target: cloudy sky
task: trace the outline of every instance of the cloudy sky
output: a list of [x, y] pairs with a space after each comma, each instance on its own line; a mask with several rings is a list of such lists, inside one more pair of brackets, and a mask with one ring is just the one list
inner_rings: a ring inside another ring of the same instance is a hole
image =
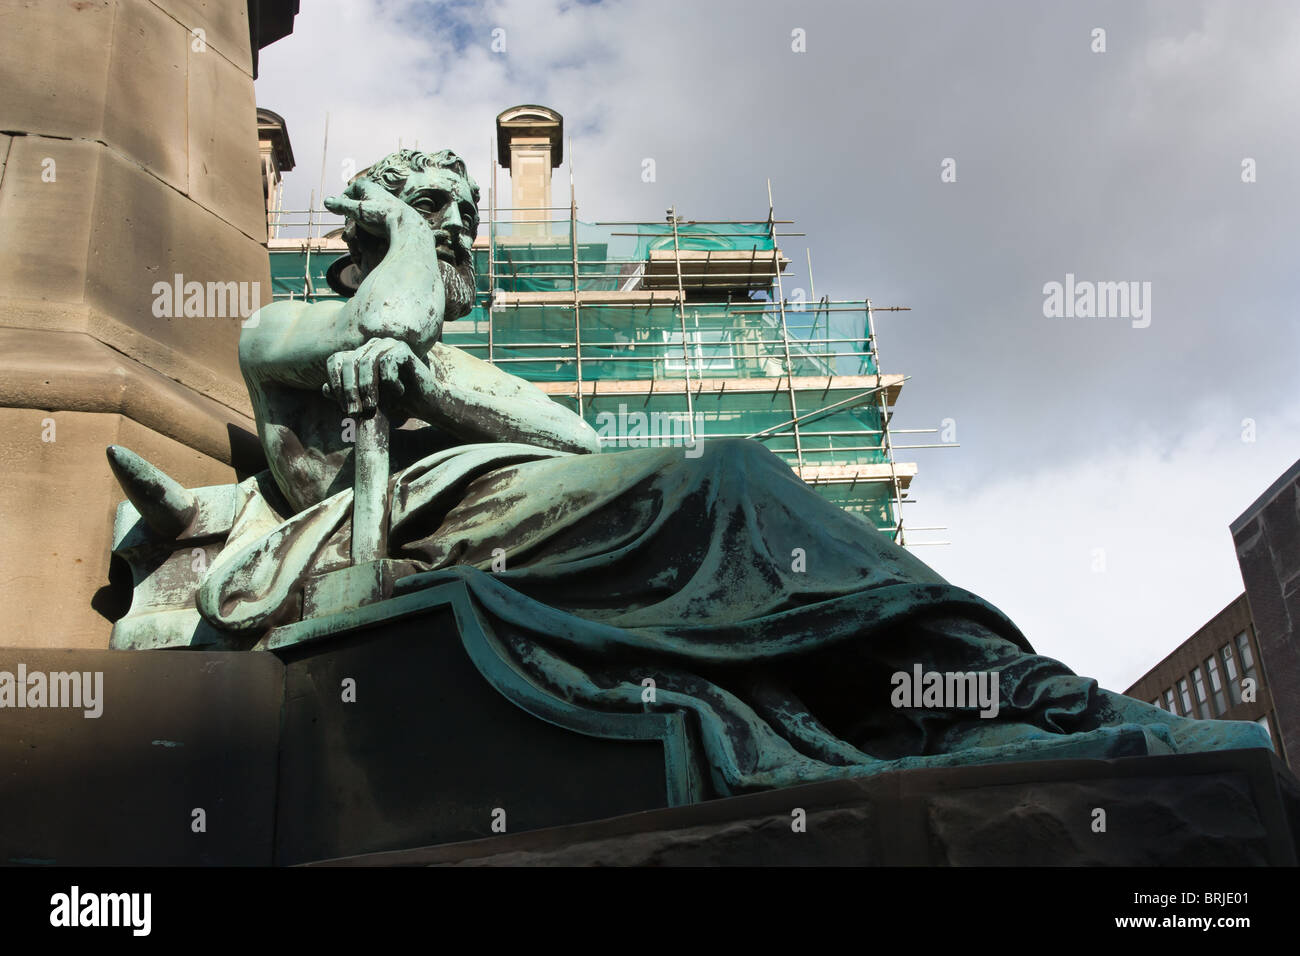
[[[915, 536], [953, 542], [915, 550], [951, 581], [986, 597], [1017, 621], [1038, 649], [1121, 691], [1243, 590], [1227, 525], [1300, 455], [1300, 325], [1297, 321], [1300, 201], [1300, 6], [1289, 2], [1027, 3], [950, 1], [893, 3], [509, 0], [502, 2], [307, 0], [291, 36], [261, 51], [258, 103], [286, 117], [298, 166], [287, 178], [286, 204], [301, 209], [321, 181], [324, 116], [329, 113], [326, 192], [336, 192], [348, 163], [360, 168], [401, 144], [458, 150], [485, 185], [494, 117], [505, 106], [541, 102], [565, 115], [583, 220], [659, 219], [672, 203], [689, 219], [764, 219], [770, 177], [779, 218], [795, 219], [807, 238], [784, 240], [796, 288], [806, 283], [805, 245], [812, 249], [817, 294], [912, 308], [878, 317], [885, 370], [909, 373], [894, 424], [923, 429], [953, 418], [960, 448], [910, 452], [920, 466], [908, 522], [949, 528]], [[1077, 281], [1151, 283], [1148, 319], [1045, 317], [1045, 283]], [[656, 181], [642, 182], [642, 159], [655, 159]]]

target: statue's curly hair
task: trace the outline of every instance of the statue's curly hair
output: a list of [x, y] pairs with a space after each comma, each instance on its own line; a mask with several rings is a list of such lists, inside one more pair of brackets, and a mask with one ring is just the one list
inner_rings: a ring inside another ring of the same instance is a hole
[[[480, 188], [469, 174], [465, 162], [450, 149], [429, 153], [413, 149], [399, 149], [352, 177], [352, 181], [363, 180], [374, 182], [395, 196], [400, 196], [412, 174], [431, 168], [446, 169], [463, 178], [476, 208], [472, 221], [465, 223], [466, 227], [460, 237], [461, 252], [466, 258], [463, 267], [469, 270], [469, 279], [464, 279], [468, 300], [455, 313], [446, 315], [447, 320], [454, 320], [468, 314], [473, 309], [473, 299], [475, 262], [472, 251], [472, 244], [478, 233], [479, 221], [477, 207], [480, 200]], [[365, 269], [367, 259], [373, 260], [376, 253], [376, 242], [380, 243], [379, 249], [386, 249], [388, 243], [365, 235], [352, 218], [346, 218], [341, 237], [347, 246], [354, 264]]]
[[[373, 181], [395, 195], [400, 194], [411, 174], [432, 167], [448, 169], [460, 176], [466, 181], [476, 207], [480, 200], [480, 189], [469, 173], [465, 162], [452, 150], [442, 150], [435, 153], [427, 153], [413, 149], [399, 149], [357, 174], [355, 178]], [[476, 216], [472, 233], [477, 234], [478, 217]]]

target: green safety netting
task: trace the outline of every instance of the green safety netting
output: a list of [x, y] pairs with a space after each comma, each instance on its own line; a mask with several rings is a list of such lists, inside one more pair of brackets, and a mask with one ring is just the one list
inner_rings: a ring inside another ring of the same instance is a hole
[[841, 484], [814, 484], [815, 490], [828, 500], [847, 511], [856, 515], [882, 532], [893, 532], [896, 527], [898, 511], [892, 496], [892, 488], [883, 482], [867, 485], [860, 483], [855, 485]]
[[[494, 229], [495, 262], [489, 263], [485, 249], [476, 260], [481, 292], [493, 287], [506, 292], [547, 291], [573, 291], [576, 253], [577, 288], [586, 291], [617, 291], [636, 277], [652, 250], [674, 250], [673, 226], [669, 223], [608, 226], [577, 222], [576, 245], [567, 220], [550, 223], [530, 224], [498, 223]], [[678, 223], [676, 248], [686, 251], [773, 251], [774, 243], [767, 224], [718, 224]]]
[[273, 249], [270, 253], [270, 266], [273, 297], [277, 299], [292, 297], [312, 300], [336, 297], [327, 284], [325, 274], [329, 266], [342, 253], [313, 251], [309, 257], [306, 252], [298, 249]]
[[[786, 373], [787, 357], [794, 376], [868, 375], [876, 372], [865, 335], [865, 303], [858, 310], [839, 302], [835, 312], [811, 308], [802, 314], [786, 308], [783, 335], [781, 309], [775, 303], [748, 301], [743, 302], [648, 306], [585, 305], [581, 306], [581, 378], [585, 381], [607, 379], [780, 377]], [[578, 331], [573, 305], [511, 305], [499, 305], [489, 313], [482, 305], [464, 319], [445, 325], [445, 340], [534, 381], [576, 381], [579, 377]], [[491, 322], [491, 346], [489, 355], [489, 317]]]
[[[865, 303], [787, 303], [784, 309], [772, 301], [745, 299], [733, 302], [643, 306], [585, 305], [581, 306], [582, 380], [703, 377], [710, 378], [778, 377], [785, 374], [787, 358], [795, 376], [875, 374], [866, 336]], [[445, 326], [446, 341], [500, 364], [524, 378], [536, 381], [576, 381], [578, 377], [578, 329], [572, 304], [500, 305], [489, 313], [485, 288], [478, 307], [469, 316]], [[270, 257], [274, 297], [334, 298], [324, 279], [325, 271], [336, 256], [327, 252], [308, 255], [296, 250], [273, 250]]]
[[[882, 464], [888, 460], [881, 446], [881, 414], [874, 395], [864, 395], [862, 384], [846, 383], [841, 377], [875, 373], [866, 336], [866, 303], [777, 303], [768, 300], [641, 306], [581, 305], [581, 380], [681, 381], [690, 378], [692, 399], [689, 404], [681, 390], [619, 397], [600, 394], [583, 402], [583, 415], [599, 431], [602, 423], [623, 441], [607, 442], [606, 448], [680, 443], [689, 435], [708, 437], [761, 435], [760, 440], [794, 466], [799, 460], [790, 419], [800, 416], [799, 446], [808, 465]], [[579, 377], [578, 329], [572, 304], [507, 305], [488, 311], [487, 250], [476, 250], [481, 304], [469, 316], [444, 326], [444, 340], [532, 382], [576, 382]], [[616, 260], [611, 248], [638, 262], [665, 240], [672, 247], [671, 225], [615, 236], [616, 226], [605, 230], [604, 243], [579, 241], [580, 289], [618, 289], [626, 280], [620, 273], [601, 279], [590, 277], [598, 268], [624, 268], [628, 263], [600, 264], [598, 260]], [[508, 248], [519, 283], [513, 289], [557, 292], [556, 284], [572, 290], [572, 247], [568, 242], [498, 244], [498, 255]], [[334, 297], [323, 275], [337, 254], [273, 249], [270, 259], [275, 297], [303, 297], [309, 267], [309, 299]], [[892, 488], [886, 483], [818, 484], [819, 493], [879, 528], [890, 528], [895, 520]], [[826, 388], [791, 392], [779, 385], [788, 359], [793, 376], [827, 377]], [[700, 228], [686, 238], [698, 248], [714, 241], [765, 243], [772, 248], [764, 226], [763, 233], [740, 240]], [[772, 379], [773, 388], [728, 391], [716, 383], [737, 379]], [[517, 280], [495, 276], [497, 289]], [[679, 247], [689, 248], [679, 227]], [[572, 408], [574, 398], [556, 397]], [[716, 227], [731, 233], [739, 226]]]
[[[682, 250], [701, 251], [715, 250], [724, 251], [770, 251], [774, 249], [773, 236], [767, 223], [687, 223], [678, 223], [676, 247]], [[637, 258], [644, 259], [650, 249], [672, 250], [674, 246], [672, 223], [648, 224], [637, 224]]]
[[[487, 248], [474, 250], [478, 289], [483, 294], [494, 288], [505, 292], [574, 290], [574, 261], [576, 253], [579, 290], [615, 291], [634, 278], [652, 250], [673, 250], [673, 228], [670, 223], [609, 226], [577, 222], [576, 249], [568, 220], [536, 224], [501, 222], [494, 227], [495, 262], [490, 262]], [[773, 239], [766, 224], [705, 224], [688, 222], [677, 225], [677, 248], [688, 251], [773, 251]], [[297, 250], [272, 250], [273, 285], [276, 295], [303, 296], [305, 254]], [[328, 266], [341, 252], [313, 253], [311, 264], [312, 282], [317, 295], [330, 293], [323, 277]]]

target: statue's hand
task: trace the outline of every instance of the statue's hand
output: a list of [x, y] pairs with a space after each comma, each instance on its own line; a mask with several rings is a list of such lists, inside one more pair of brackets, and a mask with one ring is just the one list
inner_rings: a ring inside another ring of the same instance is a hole
[[379, 407], [392, 408], [400, 401], [420, 360], [406, 342], [390, 338], [377, 338], [369, 340], [357, 350], [336, 352], [326, 360], [328, 382], [322, 387], [323, 394], [337, 401], [345, 415], [365, 414]]
[[327, 197], [322, 203], [330, 211], [356, 221], [359, 227], [377, 236], [395, 239], [398, 232], [415, 225], [425, 226], [425, 222], [416, 210], [373, 181], [358, 179], [349, 184], [341, 196]]
[[372, 181], [361, 179], [352, 182], [341, 197], [329, 197], [326, 207], [353, 220], [359, 229], [379, 237], [378, 241], [366, 237], [362, 258], [375, 261], [357, 263], [367, 270], [362, 283], [344, 309], [350, 323], [350, 332], [361, 340], [381, 338], [402, 339], [418, 350], [427, 349], [439, 336], [446, 305], [446, 291], [435, 232], [420, 212]]

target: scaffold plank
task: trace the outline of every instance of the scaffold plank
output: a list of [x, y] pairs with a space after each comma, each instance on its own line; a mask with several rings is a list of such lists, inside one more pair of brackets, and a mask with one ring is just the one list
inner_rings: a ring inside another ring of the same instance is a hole
[[837, 484], [859, 482], [891, 482], [896, 473], [900, 487], [906, 489], [917, 472], [917, 464], [908, 462], [895, 462], [893, 474], [888, 462], [841, 465], [814, 465], [792, 466], [804, 481], [810, 484]]
[[[764, 376], [690, 379], [690, 390], [693, 395], [725, 392], [729, 394], [768, 393], [785, 390], [787, 386], [797, 392], [865, 392], [884, 386], [889, 405], [895, 404], [905, 379], [903, 374], [892, 373], [881, 375], [794, 376], [790, 379]], [[687, 381], [680, 379], [603, 379], [586, 380], [581, 385], [583, 398], [606, 396], [660, 394], [685, 394]], [[576, 382], [535, 382], [547, 395], [575, 398], [578, 387]]]

